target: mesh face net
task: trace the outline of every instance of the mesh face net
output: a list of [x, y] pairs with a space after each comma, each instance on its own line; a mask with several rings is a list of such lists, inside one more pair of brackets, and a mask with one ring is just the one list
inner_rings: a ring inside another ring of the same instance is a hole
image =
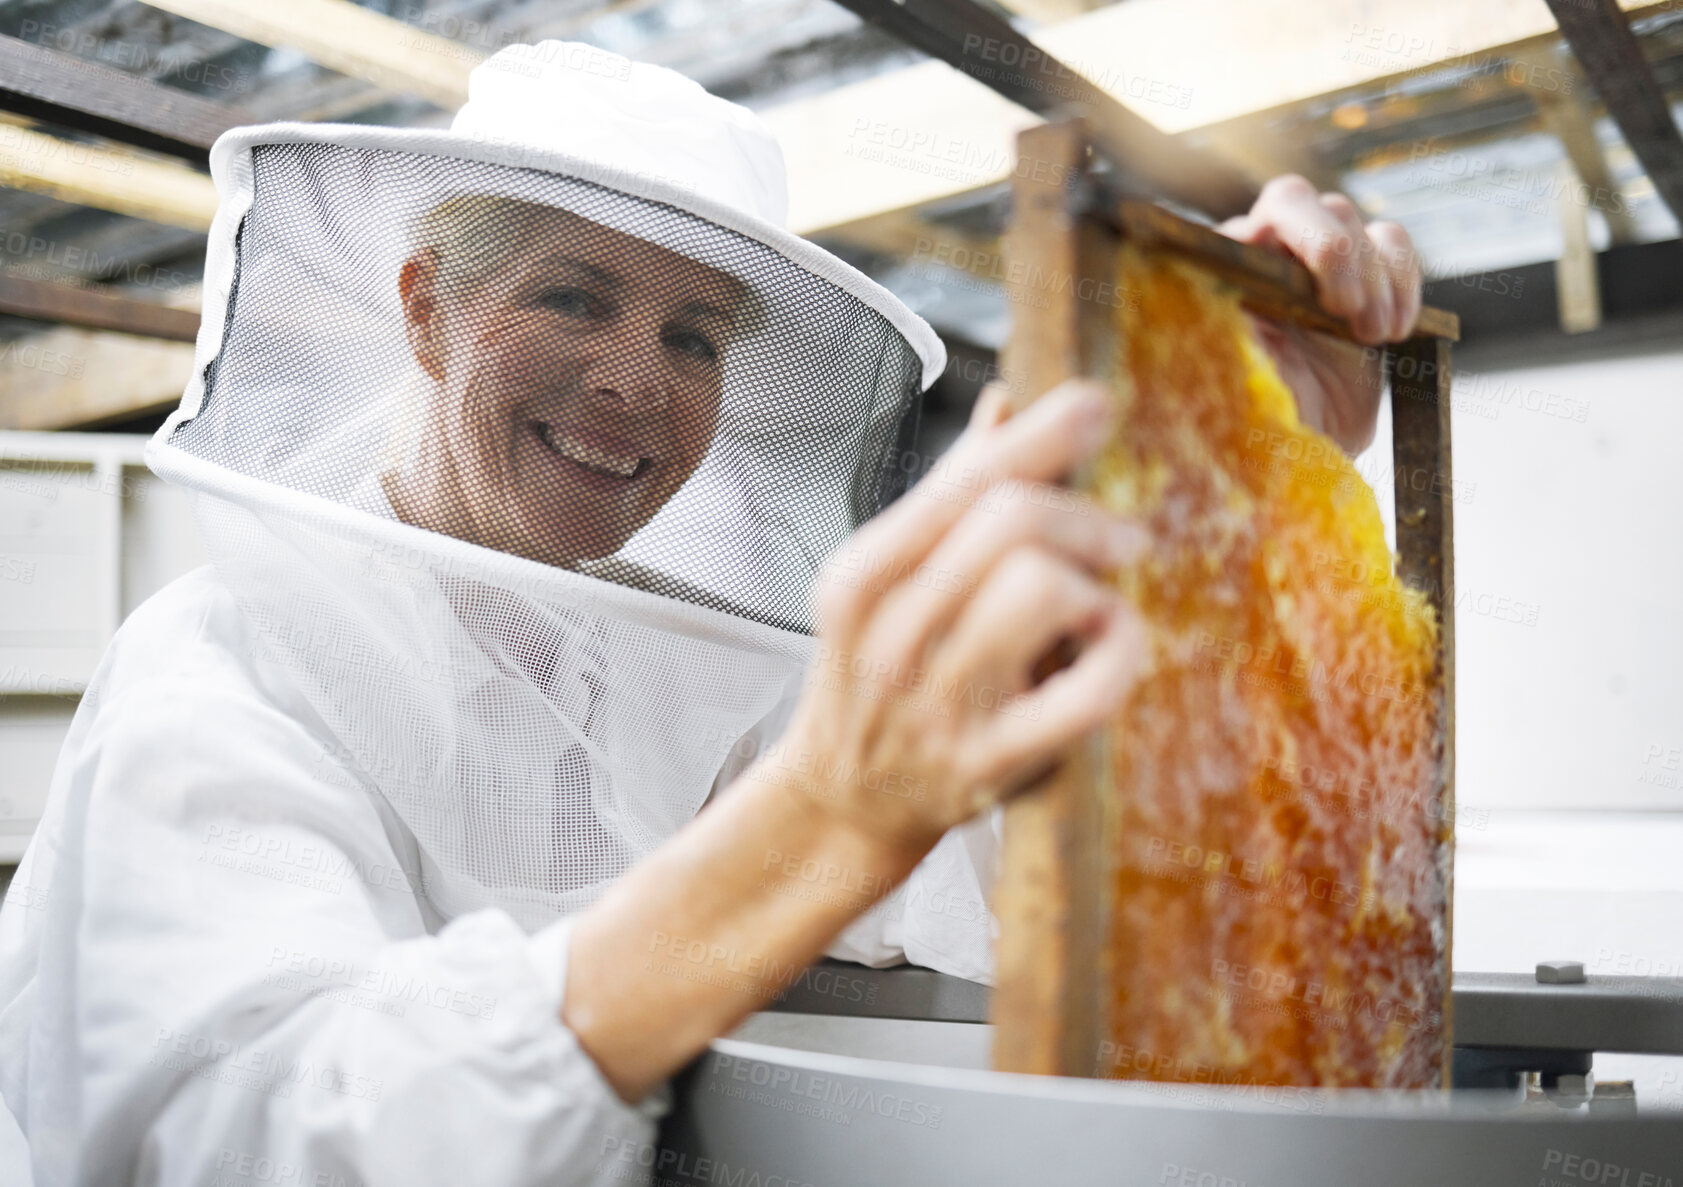
[[321, 775], [373, 791], [415, 837], [429, 900], [445, 916], [497, 904], [533, 928], [579, 906], [694, 815], [737, 741], [792, 697], [811, 647], [810, 590], [821, 559], [897, 491], [896, 444], [924, 373], [919, 354], [879, 308], [765, 243], [673, 206], [554, 172], [377, 147], [314, 142], [252, 143], [223, 336], [194, 401], [160, 430], [151, 459], [161, 474], [192, 488], [206, 546], [260, 641], [254, 662], [280, 667], [321, 719]]

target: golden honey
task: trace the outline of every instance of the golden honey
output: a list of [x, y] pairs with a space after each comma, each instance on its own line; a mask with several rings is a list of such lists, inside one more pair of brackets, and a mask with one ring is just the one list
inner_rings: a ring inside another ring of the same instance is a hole
[[1108, 379], [1121, 409], [1114, 437], [1091, 473], [1097, 499], [1147, 525], [1155, 543], [1146, 561], [1118, 578], [1150, 624], [1150, 669], [1108, 732], [1116, 886], [1110, 943], [1114, 982], [1105, 1075], [1217, 1084], [1419, 1087], [1440, 1084], [1445, 1046], [1451, 814], [1443, 798], [1441, 704], [1433, 685], [1437, 623], [1422, 596], [1396, 579], [1374, 495], [1335, 443], [1299, 422], [1294, 403], [1232, 294], [1187, 263], [1125, 247], [1119, 254], [1115, 371]]

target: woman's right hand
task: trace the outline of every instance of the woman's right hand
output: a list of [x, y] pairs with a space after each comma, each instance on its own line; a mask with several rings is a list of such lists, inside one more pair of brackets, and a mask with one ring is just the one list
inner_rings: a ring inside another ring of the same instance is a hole
[[[1100, 576], [1130, 562], [1145, 548], [1145, 534], [1057, 485], [1105, 441], [1109, 399], [1089, 383], [1064, 385], [1007, 420], [1003, 391], [986, 392], [968, 429], [929, 477], [851, 539], [829, 564], [819, 589], [820, 647], [810, 682], [783, 737], [720, 799], [617, 882], [572, 927], [562, 1017], [623, 1099], [633, 1102], [789, 984], [845, 926], [908, 874], [947, 829], [1031, 783], [1078, 737], [1110, 716], [1138, 676], [1146, 646], [1139, 620]], [[1067, 638], [1081, 645], [1073, 664], [1039, 680], [1045, 656]]]
[[[1146, 642], [1138, 616], [1102, 577], [1142, 554], [1146, 533], [1059, 484], [1106, 441], [1112, 400], [1096, 382], [1068, 381], [1007, 420], [1004, 389], [985, 390], [965, 433], [924, 479], [830, 558], [819, 584], [820, 647], [803, 696], [779, 747], [759, 760], [780, 768], [759, 773], [783, 780], [827, 814], [896, 852], [927, 850], [946, 830], [1042, 778], [1072, 742], [1110, 716], [1139, 676]], [[1072, 640], [1080, 649], [1072, 664], [1039, 679], [1052, 649]]]

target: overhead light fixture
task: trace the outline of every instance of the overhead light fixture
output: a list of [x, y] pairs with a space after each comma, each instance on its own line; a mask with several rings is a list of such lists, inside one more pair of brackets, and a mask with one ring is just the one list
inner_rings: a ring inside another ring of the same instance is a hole
[[1365, 106], [1359, 103], [1351, 102], [1338, 105], [1331, 113], [1331, 121], [1337, 127], [1344, 130], [1354, 130], [1365, 126], [1368, 121], [1368, 114]]

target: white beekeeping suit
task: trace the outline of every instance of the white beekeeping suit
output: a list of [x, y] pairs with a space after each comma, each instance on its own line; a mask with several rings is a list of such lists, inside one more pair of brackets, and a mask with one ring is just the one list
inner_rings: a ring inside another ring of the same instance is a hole
[[[58, 765], [47, 812], [0, 916], [0, 1092], [26, 1134], [39, 1187], [76, 1183], [562, 1184], [613, 1177], [625, 1142], [651, 1142], [658, 1104], [623, 1105], [560, 1020], [569, 915], [682, 826], [778, 731], [813, 653], [809, 594], [819, 562], [893, 494], [901, 422], [945, 360], [929, 328], [867, 278], [784, 230], [783, 164], [774, 141], [751, 115], [673, 74], [571, 44], [508, 48], [477, 69], [451, 132], [279, 124], [228, 133], [211, 155], [221, 201], [211, 232], [194, 379], [148, 453], [154, 470], [189, 490], [213, 564], [162, 591], [126, 623], [94, 677]], [[987, 823], [946, 838], [898, 896], [847, 932], [835, 952], [882, 964], [904, 958], [985, 977], [989, 921], [982, 901]]]

